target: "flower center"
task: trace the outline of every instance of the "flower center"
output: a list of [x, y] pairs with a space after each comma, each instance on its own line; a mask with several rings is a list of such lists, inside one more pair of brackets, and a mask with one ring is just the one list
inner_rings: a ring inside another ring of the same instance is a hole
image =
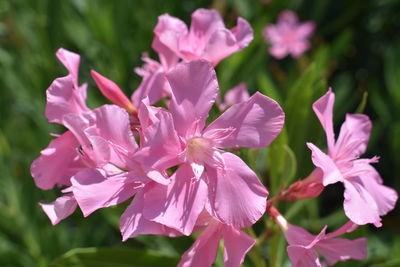
[[203, 162], [207, 159], [206, 158], [210, 156], [212, 145], [210, 140], [200, 137], [195, 137], [191, 139], [190, 139], [187, 144], [187, 155], [189, 159], [190, 160], [198, 163]]

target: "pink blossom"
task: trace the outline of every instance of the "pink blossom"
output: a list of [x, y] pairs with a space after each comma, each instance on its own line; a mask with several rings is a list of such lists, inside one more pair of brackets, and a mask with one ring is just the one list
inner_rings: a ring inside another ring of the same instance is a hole
[[353, 231], [357, 228], [357, 225], [349, 221], [349, 222], [334, 232], [327, 234], [325, 233], [327, 226], [316, 236], [312, 235], [304, 229], [300, 227], [288, 224], [284, 230], [285, 236], [289, 244], [287, 251], [293, 267], [314, 266], [325, 266], [319, 261], [318, 254], [322, 255], [326, 260], [329, 265], [333, 265], [337, 262], [352, 259], [360, 260], [366, 258], [367, 252], [366, 238], [359, 238], [354, 240], [350, 240], [342, 238], [337, 238], [337, 236]]
[[379, 173], [369, 164], [377, 162], [377, 157], [370, 159], [359, 159], [360, 155], [364, 153], [366, 149], [372, 126], [371, 122], [367, 116], [362, 114], [347, 114], [346, 119], [341, 128], [339, 136], [335, 142], [333, 126], [333, 108], [335, 96], [329, 88], [327, 93], [314, 103], [313, 108], [326, 133], [328, 146], [328, 154], [323, 153], [318, 147], [310, 143], [306, 143], [312, 151], [312, 162], [323, 171], [323, 185], [325, 186], [338, 182], [342, 182], [345, 188], [344, 197], [344, 209], [346, 216], [359, 225], [373, 223], [377, 226], [381, 226], [381, 217], [392, 210], [398, 197], [396, 192], [392, 189], [383, 185]]
[[192, 15], [191, 25], [189, 31], [183, 22], [178, 19], [166, 14], [159, 17], [159, 22], [154, 32], [156, 37], [152, 47], [158, 52], [168, 50], [186, 61], [190, 61], [200, 59], [204, 59], [210, 61], [214, 66], [218, 64], [220, 60], [246, 47], [253, 40], [253, 32], [251, 26], [246, 20], [238, 17], [237, 26], [230, 30], [227, 30], [220, 15], [216, 10], [201, 9], [197, 9]]
[[136, 68], [135, 72], [143, 78], [141, 84], [132, 96], [132, 101], [136, 106], [140, 105], [142, 99], [148, 96], [150, 104], [154, 104], [163, 97], [172, 95], [164, 74], [173, 69], [180, 60], [189, 61], [200, 59], [204, 59], [209, 61], [215, 66], [224, 58], [246, 47], [253, 40], [253, 32], [251, 27], [248, 22], [241, 18], [238, 18], [237, 26], [230, 30], [226, 29], [220, 14], [216, 10], [198, 9], [192, 15], [192, 22], [190, 30], [188, 30], [186, 24], [179, 19], [166, 14], [159, 17], [158, 22], [154, 30], [155, 36], [152, 43], [152, 47], [158, 54], [161, 63], [151, 59], [146, 55], [143, 56], [144, 66], [141, 68]]
[[308, 40], [313, 33], [315, 26], [314, 22], [309, 21], [302, 23], [299, 22], [296, 13], [289, 10], [285, 10], [280, 13], [277, 24], [270, 24], [265, 27], [263, 31], [264, 38], [271, 44], [269, 51], [272, 56], [278, 59], [281, 59], [290, 54], [292, 57], [297, 58], [310, 48], [310, 44]]
[[265, 211], [267, 192], [254, 172], [238, 157], [231, 153], [225, 152], [220, 148], [243, 147], [259, 148], [268, 145], [279, 133], [283, 125], [284, 115], [278, 104], [267, 97], [257, 93], [244, 102], [232, 106], [206, 128], [205, 123], [210, 107], [214, 104], [218, 91], [218, 85], [213, 67], [206, 61], [194, 61], [189, 63], [181, 63], [166, 75], [173, 93], [169, 112], [164, 112], [157, 127], [147, 129], [155, 138], [151, 138], [136, 155], [141, 164], [155, 169], [179, 165], [178, 169], [170, 179], [170, 184], [154, 184], [144, 195], [144, 206], [143, 215], [148, 219], [178, 230], [187, 235], [191, 233], [201, 211], [205, 208], [223, 223], [238, 228], [250, 226], [260, 218]]

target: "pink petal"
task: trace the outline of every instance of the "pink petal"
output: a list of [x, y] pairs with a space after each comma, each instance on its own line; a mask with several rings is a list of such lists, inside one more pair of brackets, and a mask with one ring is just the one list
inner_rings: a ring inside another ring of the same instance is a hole
[[245, 233], [241, 231], [230, 226], [222, 225], [222, 233], [224, 241], [224, 266], [239, 266], [243, 263], [245, 256], [250, 250], [254, 245], [256, 241]]
[[80, 61], [80, 57], [78, 54], [74, 53], [62, 48], [59, 48], [56, 53], [57, 58], [59, 59], [69, 72], [71, 76], [74, 86], [77, 87], [78, 85], [78, 78]]
[[263, 35], [266, 40], [267, 41], [274, 45], [281, 42], [281, 35], [278, 29], [275, 25], [272, 24], [268, 24], [263, 30]]
[[[167, 14], [165, 14], [158, 17], [158, 22], [154, 30], [155, 36], [152, 44], [152, 48], [159, 54], [160, 60], [165, 68], [168, 69], [174, 67], [178, 61], [178, 41], [180, 36], [188, 33], [187, 27], [184, 22], [177, 18], [171, 16]], [[169, 35], [175, 38], [166, 38], [165, 35]], [[163, 38], [160, 36], [164, 36]]]
[[333, 118], [333, 108], [335, 99], [335, 95], [332, 92], [331, 88], [329, 88], [327, 93], [319, 99], [313, 104], [313, 109], [319, 120], [326, 133], [328, 145], [329, 153], [333, 153], [334, 151], [334, 145], [335, 139], [334, 141]]
[[226, 224], [238, 228], [248, 227], [253, 224], [264, 214], [266, 206], [266, 199], [269, 193], [259, 180], [255, 173], [238, 157], [231, 153], [223, 153], [222, 155], [225, 162], [225, 169], [219, 169], [207, 168], [207, 172], [210, 180], [209, 185], [210, 196], [213, 202], [212, 204], [218, 217]]
[[335, 163], [329, 156], [324, 153], [317, 147], [311, 143], [307, 143], [307, 145], [312, 152], [312, 161], [314, 165], [322, 169], [322, 170], [324, 174], [323, 181], [323, 185], [325, 186], [338, 182], [343, 182], [344, 180], [343, 176], [339, 169], [337, 167]]
[[182, 63], [178, 65], [166, 75], [172, 90], [172, 100], [170, 109], [174, 119], [175, 127], [181, 136], [185, 136], [187, 130], [194, 121], [199, 121], [200, 129], [204, 128], [205, 121], [208, 116], [208, 113], [214, 103], [218, 93], [218, 84], [215, 72], [212, 66], [208, 62], [201, 60], [188, 63]]
[[229, 30], [225, 29], [219, 29], [213, 33], [204, 48], [204, 52], [201, 56], [202, 59], [205, 59], [211, 62], [213, 66], [216, 66], [221, 60], [238, 51], [239, 51], [239, 47], [235, 39], [235, 36]]
[[96, 135], [104, 139], [110, 147], [111, 157], [110, 161], [115, 164], [123, 168], [127, 168], [126, 158], [128, 153], [132, 153], [136, 151], [138, 147], [131, 131], [130, 119], [128, 114], [125, 110], [114, 105], [104, 105], [94, 111], [96, 119], [96, 122], [91, 131], [90, 135]]
[[284, 114], [278, 103], [271, 99], [257, 92], [246, 101], [232, 106], [213, 122], [209, 125], [205, 131], [204, 136], [207, 137], [207, 132], [217, 129], [223, 129], [232, 128], [235, 130], [229, 137], [225, 138], [216, 145], [221, 148], [238, 147], [260, 148], [266, 146], [272, 142], [282, 129], [284, 121]]
[[309, 233], [309, 232], [302, 228], [294, 225], [289, 225], [288, 229], [285, 233], [285, 237], [290, 245], [300, 245], [306, 247], [313, 243], [316, 238], [315, 236]]
[[295, 245], [291, 245], [287, 247], [287, 251], [291, 262], [292, 262], [292, 267], [320, 267], [322, 266], [317, 255], [312, 249], [308, 249], [302, 246]]
[[145, 235], [149, 234], [156, 235], [163, 235], [167, 236], [172, 237], [180, 236], [180, 233], [177, 231], [160, 224], [148, 220], [144, 218], [142, 214], [143, 206], [143, 193], [144, 192], [140, 191], [135, 198], [121, 216], [120, 221], [120, 227], [123, 238], [123, 242], [130, 238], [133, 238], [139, 235]]
[[31, 174], [34, 179], [36, 186], [42, 189], [47, 190], [52, 188], [56, 185], [61, 186], [66, 185], [70, 185], [70, 177], [74, 175], [77, 172], [86, 167], [80, 159], [78, 152], [79, 143], [71, 132], [68, 131], [52, 141], [51, 141], [47, 148], [41, 151], [41, 156], [34, 161], [31, 166]]
[[143, 132], [143, 137], [144, 141], [141, 148], [135, 155], [136, 160], [140, 162], [144, 165], [163, 172], [164, 170], [180, 163], [179, 155], [182, 151], [180, 140], [178, 135], [174, 128], [173, 121], [171, 114], [164, 110], [159, 110], [158, 113], [154, 114], [157, 120], [151, 125], [146, 127]]
[[346, 158], [353, 159], [358, 157], [365, 152], [369, 138], [372, 126], [372, 124], [368, 116], [361, 114], [347, 114], [345, 122], [341, 125], [340, 133], [335, 146], [336, 156], [342, 158], [340, 159]]
[[391, 188], [386, 186], [382, 184], [382, 181], [377, 171], [373, 167], [368, 164], [368, 165], [363, 168], [369, 168], [369, 172], [359, 176], [365, 189], [371, 196], [374, 200], [377, 206], [380, 217], [381, 216], [385, 215], [394, 208], [395, 205], [398, 198], [397, 192]]
[[224, 29], [225, 26], [220, 14], [216, 10], [210, 9], [197, 9], [192, 15], [191, 23], [190, 32], [189, 34], [194, 36], [199, 39], [199, 42], [204, 44], [210, 39], [212, 34], [216, 31], [220, 29]]
[[293, 58], [297, 58], [301, 56], [303, 53], [309, 49], [311, 45], [310, 44], [307, 40], [303, 41], [298, 41], [290, 46], [290, 52]]
[[148, 97], [149, 101], [149, 104], [153, 104], [159, 101], [163, 97], [169, 86], [167, 81], [163, 70], [160, 69], [156, 71], [148, 74], [144, 76], [139, 86], [134, 92], [131, 98], [135, 106], [139, 107], [141, 102], [144, 98]]
[[50, 86], [46, 91], [47, 101], [45, 113], [46, 117], [50, 122], [54, 122], [62, 124], [63, 118], [66, 115], [71, 113], [74, 114], [80, 114], [89, 111], [89, 110], [85, 103], [86, 95], [86, 89], [87, 85], [85, 84], [80, 87], [74, 88], [74, 82], [71, 75], [68, 76], [56, 79]]
[[330, 238], [345, 234], [345, 233], [349, 233], [352, 232], [358, 228], [358, 225], [351, 221], [349, 221], [341, 227], [335, 231], [326, 235], [326, 238]]
[[310, 22], [305, 22], [300, 24], [297, 29], [297, 34], [300, 39], [307, 39], [312, 35], [314, 31], [316, 26], [314, 22], [308, 21]]
[[280, 44], [274, 44], [269, 48], [269, 52], [274, 58], [279, 59], [281, 59], [285, 57], [285, 56], [289, 54], [289, 50], [287, 46]]
[[251, 26], [247, 21], [242, 18], [239, 17], [237, 20], [237, 24], [233, 29], [232, 27], [231, 31], [235, 37], [236, 41], [237, 44], [240, 49], [247, 47], [254, 37], [253, 34], [253, 30]]
[[350, 179], [346, 179], [344, 182], [345, 189], [344, 194], [344, 210], [347, 217], [351, 220], [357, 224], [362, 225], [369, 223], [378, 223], [379, 225], [380, 220], [379, 213], [377, 205], [375, 201], [369, 193], [364, 187], [359, 178], [355, 177]]
[[283, 10], [279, 15], [278, 20], [278, 24], [284, 23], [291, 24], [297, 24], [298, 20], [298, 17], [296, 13], [290, 10]]
[[135, 172], [131, 171], [108, 177], [105, 173], [100, 170], [94, 169], [87, 169], [76, 174], [71, 180], [73, 193], [85, 217], [98, 209], [115, 205], [125, 201], [131, 197], [140, 189], [141, 189], [146, 181], [146, 179]]
[[327, 261], [329, 265], [334, 265], [338, 261], [344, 261], [350, 259], [361, 260], [367, 257], [367, 238], [361, 238], [353, 240], [349, 240], [342, 238], [332, 238], [328, 239], [322, 240], [314, 247], [320, 254], [324, 256]]
[[57, 224], [62, 220], [71, 215], [75, 210], [77, 206], [77, 202], [72, 194], [67, 194], [57, 198], [54, 202], [48, 203], [40, 203], [40, 205], [44, 211], [51, 221], [52, 225], [56, 225]]
[[185, 252], [180, 261], [178, 265], [180, 267], [198, 267], [211, 266], [215, 260], [218, 251], [218, 247], [221, 236], [221, 230], [219, 224], [215, 224], [208, 227], [200, 234], [195, 242], [190, 249]]
[[205, 183], [202, 179], [196, 180], [189, 164], [183, 164], [171, 178], [171, 182], [167, 185], [154, 185], [147, 190], [144, 196], [144, 208], [143, 213], [145, 218], [159, 223], [175, 229], [186, 235], [190, 235], [196, 222], [198, 216], [203, 210], [207, 196], [207, 187]]

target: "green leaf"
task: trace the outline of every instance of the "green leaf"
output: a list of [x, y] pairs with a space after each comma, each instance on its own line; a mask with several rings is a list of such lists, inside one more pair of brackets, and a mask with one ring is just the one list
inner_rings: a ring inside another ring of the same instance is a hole
[[69, 251], [54, 261], [52, 265], [57, 267], [66, 266], [104, 267], [114, 266], [115, 267], [150, 266], [176, 266], [178, 259], [166, 257], [156, 252], [145, 250], [126, 248], [77, 248]]

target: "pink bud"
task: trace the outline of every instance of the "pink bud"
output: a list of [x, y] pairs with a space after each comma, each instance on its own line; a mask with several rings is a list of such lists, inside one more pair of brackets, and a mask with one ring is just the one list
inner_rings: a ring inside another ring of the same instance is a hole
[[103, 95], [113, 103], [125, 109], [130, 113], [136, 115], [137, 111], [135, 107], [132, 103], [117, 85], [112, 81], [93, 70], [91, 70], [91, 74], [96, 83]]

